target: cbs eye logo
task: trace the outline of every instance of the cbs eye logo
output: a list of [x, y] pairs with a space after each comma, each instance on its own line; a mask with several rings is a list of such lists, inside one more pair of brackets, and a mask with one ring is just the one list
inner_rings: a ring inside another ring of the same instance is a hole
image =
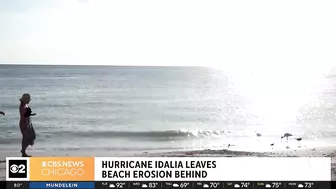
[[27, 160], [9, 160], [9, 164], [8, 173], [9, 178], [27, 178], [27, 169], [26, 171], [27, 165]]

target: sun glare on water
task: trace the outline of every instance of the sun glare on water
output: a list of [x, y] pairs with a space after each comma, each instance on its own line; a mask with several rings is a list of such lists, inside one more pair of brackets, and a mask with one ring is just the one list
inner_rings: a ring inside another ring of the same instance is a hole
[[321, 82], [322, 77], [325, 72], [325, 69], [319, 69], [306, 67], [298, 68], [285, 67], [281, 68], [264, 68], [259, 69], [239, 70], [232, 71], [231, 78], [234, 82], [234, 89], [237, 94], [246, 100], [246, 107], [255, 115], [259, 117], [264, 117], [265, 125], [268, 122], [291, 122], [295, 123], [297, 114], [301, 106], [307, 103], [315, 98], [312, 92], [318, 90], [318, 86]]

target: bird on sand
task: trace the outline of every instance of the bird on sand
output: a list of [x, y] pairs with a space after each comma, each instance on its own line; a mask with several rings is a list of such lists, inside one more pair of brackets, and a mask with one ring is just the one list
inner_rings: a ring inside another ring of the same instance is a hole
[[270, 146], [274, 146], [274, 143], [273, 143], [271, 144], [270, 145]]
[[288, 137], [293, 136], [293, 135], [289, 133], [285, 133], [281, 138], [286, 138], [288, 144]]
[[297, 141], [301, 141], [303, 139], [301, 138], [296, 138]]
[[259, 132], [258, 134], [255, 130], [257, 137], [261, 137], [262, 136]]

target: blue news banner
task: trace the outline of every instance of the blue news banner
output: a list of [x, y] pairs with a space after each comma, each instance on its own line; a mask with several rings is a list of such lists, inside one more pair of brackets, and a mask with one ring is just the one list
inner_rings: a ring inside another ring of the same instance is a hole
[[128, 189], [146, 189], [144, 188], [153, 189], [202, 189], [206, 188], [231, 189], [241, 188], [252, 189], [265, 189], [269, 188], [288, 189], [298, 189], [302, 188], [319, 189], [330, 189], [335, 188], [336, 184], [335, 182], [325, 182], [319, 181], [315, 182], [311, 181], [299, 181], [295, 182], [291, 181], [290, 182], [276, 181], [271, 182], [269, 181], [225, 181], [199, 181], [201, 182], [195, 181], [152, 181], [153, 182], [147, 181], [124, 181], [116, 182], [118, 181], [109, 182], [111, 181], [105, 182], [75, 182], [77, 181], [69, 182], [49, 182], [9, 181], [1, 181], [0, 189], [109, 189], [113, 188], [117, 189], [121, 188]]

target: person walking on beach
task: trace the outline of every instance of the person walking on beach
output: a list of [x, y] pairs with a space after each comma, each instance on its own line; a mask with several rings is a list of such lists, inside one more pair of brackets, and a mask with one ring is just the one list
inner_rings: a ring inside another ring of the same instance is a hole
[[0, 115], [6, 116], [5, 115], [5, 113], [1, 111], [0, 110]]
[[33, 116], [37, 114], [33, 114], [31, 109], [29, 106], [29, 104], [31, 100], [30, 94], [26, 93], [24, 94], [23, 94], [21, 99], [20, 100], [20, 105], [19, 109], [20, 113], [20, 120], [19, 124], [22, 135], [22, 150], [21, 148], [22, 157], [29, 157], [31, 156], [27, 155], [26, 150], [29, 145], [33, 146], [36, 138], [35, 133], [32, 122], [31, 121], [31, 116]]

